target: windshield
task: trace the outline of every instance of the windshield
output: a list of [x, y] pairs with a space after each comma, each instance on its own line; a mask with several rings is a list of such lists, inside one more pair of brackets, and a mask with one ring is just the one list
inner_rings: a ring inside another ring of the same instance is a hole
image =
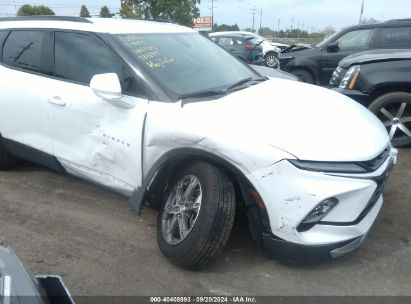
[[136, 59], [146, 70], [153, 78], [169, 91], [178, 96], [182, 96], [195, 93], [213, 90], [222, 90], [244, 79], [258, 77], [259, 75], [213, 42], [197, 33], [168, 33], [166, 34], [125, 34], [115, 35], [120, 42], [133, 54]]
[[319, 48], [323, 46], [329, 42], [327, 41], [329, 41], [339, 34], [339, 32], [337, 32], [329, 36], [324, 38], [321, 42], [316, 45], [317, 48]]

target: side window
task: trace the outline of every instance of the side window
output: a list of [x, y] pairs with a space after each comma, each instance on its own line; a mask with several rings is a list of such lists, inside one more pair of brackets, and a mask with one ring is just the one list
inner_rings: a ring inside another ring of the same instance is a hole
[[381, 28], [381, 34], [379, 44], [379, 48], [411, 48], [411, 27], [390, 27], [388, 28]]
[[12, 31], [5, 42], [3, 47], [2, 58], [3, 63], [26, 70], [45, 74], [52, 75], [52, 59], [50, 58], [51, 50], [49, 46], [50, 40], [50, 32], [44, 31], [31, 31], [20, 30], [18, 31]]
[[221, 37], [219, 41], [219, 45], [225, 47], [223, 46], [227, 47], [225, 46], [230, 46], [234, 45], [234, 42], [232, 38]]
[[116, 73], [119, 77], [123, 93], [142, 95], [144, 94], [144, 90], [132, 74], [115, 54], [105, 45], [92, 35], [78, 33], [56, 32], [55, 35], [55, 76], [61, 78], [83, 84], [88, 85], [94, 75], [106, 73]]
[[339, 42], [339, 49], [342, 50], [366, 50], [370, 48], [370, 44], [372, 37], [373, 29], [360, 29], [362, 30], [357, 30], [351, 31], [345, 34], [336, 40], [337, 41]]
[[2, 50], [4, 41], [9, 33], [10, 32], [2, 30], [4, 31], [0, 31], [0, 61], [2, 61]]

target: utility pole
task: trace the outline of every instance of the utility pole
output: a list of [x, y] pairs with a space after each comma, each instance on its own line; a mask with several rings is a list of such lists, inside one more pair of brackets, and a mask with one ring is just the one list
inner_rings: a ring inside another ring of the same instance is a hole
[[260, 25], [259, 29], [261, 32], [262, 24], [262, 19], [263, 11], [261, 7], [260, 14]]
[[291, 32], [293, 29], [294, 18], [292, 16], [291, 23]]
[[214, 10], [216, 7], [214, 5], [214, 1], [218, 1], [216, 0], [211, 0], [211, 6], [210, 10], [211, 8], [212, 22], [212, 29], [214, 25]]
[[255, 5], [253, 9], [251, 9], [252, 13], [252, 29], [254, 32], [255, 20], [255, 16], [257, 9], [256, 11]]
[[14, 2], [15, 12], [17, 17], [17, 10], [16, 1], [15, 0], [12, 2]]
[[277, 24], [278, 24], [277, 26], [277, 30], [279, 33], [280, 29], [281, 20], [279, 17]]
[[364, 9], [364, 0], [362, 2], [361, 11], [360, 12], [359, 23], [363, 22], [362, 21], [362, 20]]

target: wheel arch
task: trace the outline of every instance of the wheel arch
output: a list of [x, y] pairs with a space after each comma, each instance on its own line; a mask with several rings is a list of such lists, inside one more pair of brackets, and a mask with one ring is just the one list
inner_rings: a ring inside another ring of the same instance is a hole
[[386, 84], [382, 84], [377, 86], [372, 89], [369, 95], [370, 96], [368, 105], [366, 106], [369, 106], [374, 100], [383, 95], [394, 92], [402, 92], [411, 93], [411, 83], [388, 83]]
[[264, 202], [244, 173], [240, 171], [237, 167], [221, 157], [211, 153], [197, 149], [189, 148], [178, 148], [168, 152], [158, 159], [148, 172], [143, 180], [142, 186], [136, 189], [133, 193], [130, 199], [130, 209], [135, 212], [139, 213], [144, 204], [148, 206], [157, 207], [160, 205], [164, 191], [166, 190], [173, 173], [181, 167], [196, 161], [205, 161], [223, 170], [232, 180], [235, 187], [237, 199], [237, 205], [244, 207], [248, 210], [247, 215], [254, 239], [259, 240], [262, 232], [271, 231], [268, 216]]
[[291, 68], [289, 72], [292, 73], [295, 71], [300, 70], [306, 71], [306, 72], [310, 73], [310, 74], [313, 78], [314, 84], [316, 84], [318, 80], [318, 76], [316, 72], [314, 70], [307, 66], [303, 66], [299, 65]]

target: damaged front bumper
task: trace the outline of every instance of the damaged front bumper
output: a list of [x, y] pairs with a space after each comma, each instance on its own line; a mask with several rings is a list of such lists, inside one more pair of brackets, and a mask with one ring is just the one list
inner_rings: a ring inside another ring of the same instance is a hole
[[[286, 160], [281, 161], [269, 167], [248, 176], [250, 180], [263, 200], [267, 212], [270, 228], [263, 235], [263, 245], [268, 255], [284, 259], [324, 257], [338, 257], [354, 250], [361, 244], [374, 222], [382, 206], [382, 192], [397, 156], [397, 149], [390, 149], [388, 155], [381, 165], [374, 171], [360, 174], [337, 174], [302, 170], [296, 167]], [[339, 203], [317, 222], [305, 229], [301, 229], [301, 225], [320, 203], [330, 198], [336, 199]]]

